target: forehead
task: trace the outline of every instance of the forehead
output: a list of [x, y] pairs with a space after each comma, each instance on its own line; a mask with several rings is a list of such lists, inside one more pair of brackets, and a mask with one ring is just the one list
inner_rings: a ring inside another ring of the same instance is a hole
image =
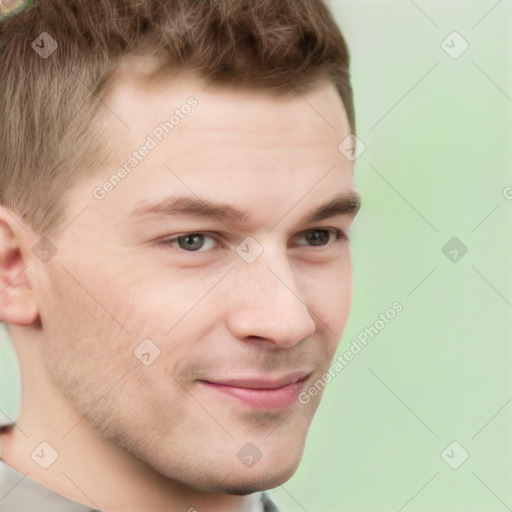
[[[102, 209], [115, 208], [115, 215], [131, 215], [138, 206], [171, 196], [188, 195], [232, 205], [240, 209], [271, 213], [283, 201], [296, 201], [307, 192], [312, 201], [321, 202], [328, 196], [353, 190], [352, 165], [338, 150], [338, 146], [350, 132], [346, 111], [334, 86], [329, 82], [320, 82], [307, 93], [276, 94], [271, 91], [223, 86], [208, 82], [192, 74], [179, 73], [148, 77], [155, 64], [142, 61], [124, 65], [105, 98], [101, 121], [112, 152], [112, 165], [88, 184], [90, 189], [105, 182], [143, 146], [150, 140], [152, 147], [122, 179], [99, 205]], [[192, 103], [194, 108], [183, 107]]]
[[[181, 124], [176, 132], [184, 133], [192, 131], [198, 135], [202, 132], [213, 133], [218, 138], [226, 137], [249, 138], [257, 137], [260, 142], [271, 138], [278, 132], [282, 138], [289, 134], [296, 143], [300, 135], [304, 143], [327, 137], [326, 143], [336, 143], [340, 136], [350, 133], [348, 119], [341, 99], [334, 85], [326, 80], [317, 82], [307, 93], [294, 90], [279, 93], [274, 90], [244, 86], [218, 84], [195, 74], [191, 70], [160, 72], [161, 62], [158, 58], [132, 56], [124, 59], [112, 82], [105, 100], [108, 110], [104, 109], [103, 121], [115, 129], [118, 134], [122, 134], [122, 140], [127, 141], [138, 135], [149, 133], [160, 123], [168, 119], [172, 113], [193, 96], [197, 101], [199, 108], [194, 109], [192, 120]], [[197, 136], [192, 143], [199, 142]]]

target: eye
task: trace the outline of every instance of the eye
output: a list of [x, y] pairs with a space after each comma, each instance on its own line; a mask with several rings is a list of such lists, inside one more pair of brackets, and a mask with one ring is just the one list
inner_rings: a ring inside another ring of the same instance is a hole
[[159, 242], [159, 245], [166, 246], [172, 246], [188, 252], [204, 252], [212, 249], [216, 246], [216, 241], [212, 237], [202, 233], [186, 233], [172, 238], [163, 240]]
[[329, 245], [329, 243], [333, 242], [342, 238], [342, 234], [339, 230], [335, 229], [324, 229], [314, 228], [316, 229], [311, 229], [304, 232], [299, 236], [298, 245], [304, 245], [316, 247]]

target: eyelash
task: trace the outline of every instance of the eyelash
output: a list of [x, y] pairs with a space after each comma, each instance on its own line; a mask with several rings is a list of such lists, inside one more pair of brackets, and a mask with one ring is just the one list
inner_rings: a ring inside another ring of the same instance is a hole
[[[323, 248], [331, 246], [336, 243], [349, 239], [348, 235], [336, 228], [312, 228], [301, 233], [299, 236], [305, 236], [307, 233], [317, 231], [325, 231], [329, 233], [330, 237], [330, 241], [327, 244], [318, 246], [303, 244], [298, 247], [309, 247], [314, 248], [316, 247]], [[180, 238], [194, 235], [206, 237], [212, 239], [218, 244], [219, 242], [216, 236], [207, 232], [195, 231], [175, 235], [171, 238], [163, 239], [156, 242], [159, 247], [167, 248], [175, 243], [177, 243]], [[174, 247], [184, 253], [202, 253], [209, 252], [213, 249], [202, 250], [202, 246], [199, 250], [188, 251], [180, 247]], [[331, 239], [332, 235], [335, 239]]]

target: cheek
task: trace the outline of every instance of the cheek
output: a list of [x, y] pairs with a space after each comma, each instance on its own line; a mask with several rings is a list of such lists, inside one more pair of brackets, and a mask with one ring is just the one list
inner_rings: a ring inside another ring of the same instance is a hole
[[177, 348], [185, 342], [185, 336], [178, 336], [185, 326], [193, 325], [198, 329], [198, 318], [205, 322], [203, 304], [199, 300], [212, 285], [213, 276], [196, 286], [190, 286], [190, 279], [176, 279], [165, 281], [160, 275], [157, 279], [146, 271], [122, 272], [139, 266], [120, 261], [117, 266], [108, 266], [106, 261], [97, 260], [86, 265], [73, 265], [69, 262], [54, 266], [45, 276], [45, 281], [42, 285], [42, 296], [40, 312], [45, 340], [45, 358], [53, 373], [74, 373], [80, 376], [91, 373], [100, 374], [109, 383], [133, 366], [141, 365], [133, 351], [148, 337], [163, 351]]
[[[91, 344], [100, 344], [99, 340], [111, 339], [113, 344], [117, 346], [116, 340], [130, 338], [134, 341], [147, 329], [145, 319], [149, 313], [156, 312], [153, 304], [156, 300], [154, 290], [133, 270], [134, 266], [115, 259], [92, 259], [86, 263], [77, 257], [55, 265], [45, 273], [45, 279], [42, 283], [40, 312], [44, 330], [48, 332], [55, 327], [53, 335], [77, 337], [81, 335], [89, 338]], [[119, 263], [113, 265], [113, 260]]]
[[113, 293], [114, 286], [98, 285], [97, 276], [88, 279], [84, 273], [79, 274], [70, 270], [66, 271], [61, 268], [48, 275], [43, 298], [40, 307], [40, 312], [45, 346], [44, 355], [47, 368], [55, 377], [70, 380], [88, 379], [90, 375], [99, 375], [107, 382], [113, 382], [128, 364], [135, 339], [122, 323], [125, 318], [121, 304], [115, 300]]
[[317, 326], [319, 330], [325, 331], [339, 340], [347, 323], [352, 301], [352, 269], [350, 253], [332, 264], [317, 270], [315, 274], [308, 276], [308, 281], [303, 283], [304, 295], [307, 299], [307, 303], [312, 309], [317, 320]]

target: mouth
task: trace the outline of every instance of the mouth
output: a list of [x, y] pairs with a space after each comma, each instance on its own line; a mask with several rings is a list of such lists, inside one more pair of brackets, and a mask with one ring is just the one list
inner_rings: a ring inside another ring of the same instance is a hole
[[269, 410], [287, 408], [297, 402], [298, 396], [303, 388], [305, 383], [311, 375], [311, 372], [296, 372], [286, 376], [271, 378], [260, 377], [213, 380], [203, 380], [199, 381], [201, 385], [212, 391], [226, 395], [254, 408]]

